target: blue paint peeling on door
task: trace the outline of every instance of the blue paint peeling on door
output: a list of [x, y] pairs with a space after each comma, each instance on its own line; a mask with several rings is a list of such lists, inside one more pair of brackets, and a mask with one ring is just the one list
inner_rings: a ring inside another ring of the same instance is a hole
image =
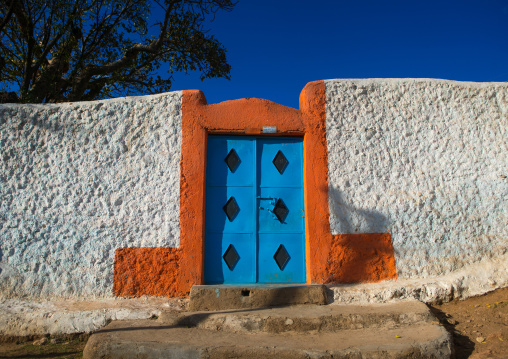
[[210, 284], [291, 283], [302, 283], [306, 282], [305, 265], [305, 245], [303, 175], [303, 141], [299, 138], [285, 138], [230, 136], [209, 136], [207, 150], [205, 225], [205, 283]]

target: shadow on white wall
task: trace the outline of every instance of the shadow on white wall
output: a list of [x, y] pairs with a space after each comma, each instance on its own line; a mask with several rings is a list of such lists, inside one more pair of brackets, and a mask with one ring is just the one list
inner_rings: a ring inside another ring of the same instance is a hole
[[390, 221], [385, 215], [378, 211], [371, 209], [366, 209], [360, 208], [347, 201], [341, 192], [335, 188], [331, 187], [329, 189], [329, 203], [331, 215], [330, 217], [332, 234], [376, 233], [384, 233], [388, 232]]

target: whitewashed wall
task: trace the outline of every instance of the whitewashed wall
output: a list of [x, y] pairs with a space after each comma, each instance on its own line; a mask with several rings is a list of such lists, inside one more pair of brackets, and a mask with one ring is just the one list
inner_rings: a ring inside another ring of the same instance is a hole
[[99, 297], [112, 295], [114, 252], [117, 247], [134, 247], [179, 246], [179, 219], [181, 124], [181, 91], [158, 95], [56, 105], [0, 105], [0, 297], [20, 296]]
[[[409, 289], [415, 288], [401, 280], [451, 276], [446, 293], [465, 286], [472, 288], [481, 281], [499, 286], [508, 285], [508, 249], [508, 83], [483, 84], [421, 79], [393, 80], [373, 80], [326, 80], [327, 141], [329, 153], [330, 220], [333, 234], [390, 232], [393, 239], [400, 284]], [[114, 250], [120, 247], [179, 247], [179, 197], [182, 102], [181, 91], [159, 95], [57, 105], [0, 105], [0, 298], [20, 296], [63, 297], [112, 297]], [[372, 298], [379, 300], [380, 288], [373, 290]], [[488, 286], [470, 291], [477, 294], [488, 290]], [[471, 272], [482, 273], [483, 277], [471, 276]]]
[[[329, 198], [331, 229], [334, 234], [388, 232], [392, 235], [399, 278], [418, 278], [444, 275], [481, 261], [499, 258], [508, 251], [508, 83], [466, 83], [440, 80], [418, 79], [368, 79], [364, 80], [326, 80], [327, 143], [329, 154]], [[500, 277], [508, 278], [506, 261]]]

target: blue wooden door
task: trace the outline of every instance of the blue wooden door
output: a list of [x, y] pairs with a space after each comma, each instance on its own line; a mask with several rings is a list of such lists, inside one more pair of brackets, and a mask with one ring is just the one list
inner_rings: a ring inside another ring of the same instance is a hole
[[208, 140], [207, 153], [205, 224], [205, 283], [210, 284], [289, 283], [304, 283], [306, 279], [305, 270], [305, 243], [303, 183], [303, 139], [231, 136], [210, 136]]

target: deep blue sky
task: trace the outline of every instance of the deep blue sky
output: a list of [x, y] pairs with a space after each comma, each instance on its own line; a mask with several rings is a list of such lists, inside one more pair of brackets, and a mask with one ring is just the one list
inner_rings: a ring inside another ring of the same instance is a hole
[[201, 82], [198, 74], [176, 75], [172, 90], [196, 89], [203, 90], [209, 104], [246, 97], [264, 98], [288, 106], [297, 108], [300, 91], [309, 81], [337, 78], [438, 78], [465, 81], [508, 81], [508, 0], [408, 0], [402, 1], [360, 0], [316, 0], [310, 1], [290, 0], [240, 0], [232, 12], [220, 12], [209, 26], [210, 30], [226, 48], [232, 69], [230, 81], [223, 79], [207, 79]]

